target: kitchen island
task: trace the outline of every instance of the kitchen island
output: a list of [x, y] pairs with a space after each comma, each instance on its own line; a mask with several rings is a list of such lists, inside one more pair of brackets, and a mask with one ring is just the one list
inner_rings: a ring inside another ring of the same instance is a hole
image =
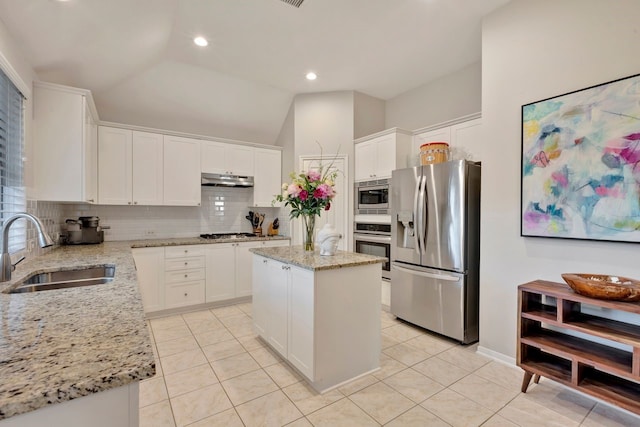
[[[62, 426], [138, 426], [138, 381], [155, 375], [155, 362], [137, 283], [136, 272], [131, 251], [131, 242], [110, 242], [97, 245], [67, 246], [56, 248], [41, 256], [31, 258], [19, 264], [13, 274], [13, 280], [0, 284], [0, 414], [0, 426], [33, 426], [37, 425]], [[74, 269], [106, 265], [115, 266], [114, 280], [104, 284], [64, 289], [25, 293], [10, 294], [6, 292], [32, 273]]]
[[356, 253], [338, 251], [334, 256], [320, 256], [318, 252], [307, 253], [299, 245], [289, 247], [261, 248], [250, 250], [254, 253], [253, 272], [253, 320], [255, 332], [288, 362], [301, 373], [315, 390], [322, 393], [379, 369], [381, 344], [380, 326], [381, 298], [380, 291], [381, 265], [385, 258]]

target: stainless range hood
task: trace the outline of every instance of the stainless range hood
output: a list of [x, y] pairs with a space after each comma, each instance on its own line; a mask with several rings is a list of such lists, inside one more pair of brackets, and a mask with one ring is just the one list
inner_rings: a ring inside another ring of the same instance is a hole
[[201, 185], [204, 186], [236, 187], [243, 187], [245, 188], [254, 186], [254, 181], [253, 177], [249, 176], [226, 175], [222, 174], [202, 173], [201, 178]]

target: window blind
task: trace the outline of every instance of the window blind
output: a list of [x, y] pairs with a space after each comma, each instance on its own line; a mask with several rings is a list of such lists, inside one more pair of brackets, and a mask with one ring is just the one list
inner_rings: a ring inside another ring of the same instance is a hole
[[[4, 221], [17, 212], [24, 212], [26, 207], [26, 196], [23, 181], [23, 166], [24, 124], [24, 113], [23, 96], [4, 72], [0, 71], [0, 224], [4, 225]], [[24, 220], [19, 220], [11, 226], [8, 244], [9, 252], [13, 253], [24, 249], [26, 241], [26, 224]]]

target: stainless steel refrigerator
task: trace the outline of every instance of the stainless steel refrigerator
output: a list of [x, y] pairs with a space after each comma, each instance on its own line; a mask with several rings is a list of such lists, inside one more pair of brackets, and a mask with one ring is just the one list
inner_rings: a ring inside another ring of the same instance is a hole
[[481, 163], [459, 160], [393, 171], [391, 183], [391, 215], [392, 221], [391, 264], [391, 313], [406, 321], [465, 343], [478, 341], [479, 283], [479, 240]]

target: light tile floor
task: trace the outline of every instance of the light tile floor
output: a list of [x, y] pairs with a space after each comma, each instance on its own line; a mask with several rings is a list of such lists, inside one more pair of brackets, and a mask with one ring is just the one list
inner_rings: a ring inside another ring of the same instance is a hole
[[186, 426], [195, 427], [218, 426], [332, 426], [485, 426], [489, 427], [516, 426], [640, 426], [640, 418], [584, 397], [543, 378], [538, 385], [533, 385], [526, 394], [520, 393], [522, 373], [519, 369], [494, 361], [476, 353], [475, 346], [463, 346], [398, 320], [386, 311], [381, 313], [382, 341], [381, 370], [321, 395], [309, 388], [303, 379], [253, 333], [251, 325], [251, 304], [248, 303], [150, 320], [149, 324], [156, 356], [157, 376], [140, 383], [140, 427]]

